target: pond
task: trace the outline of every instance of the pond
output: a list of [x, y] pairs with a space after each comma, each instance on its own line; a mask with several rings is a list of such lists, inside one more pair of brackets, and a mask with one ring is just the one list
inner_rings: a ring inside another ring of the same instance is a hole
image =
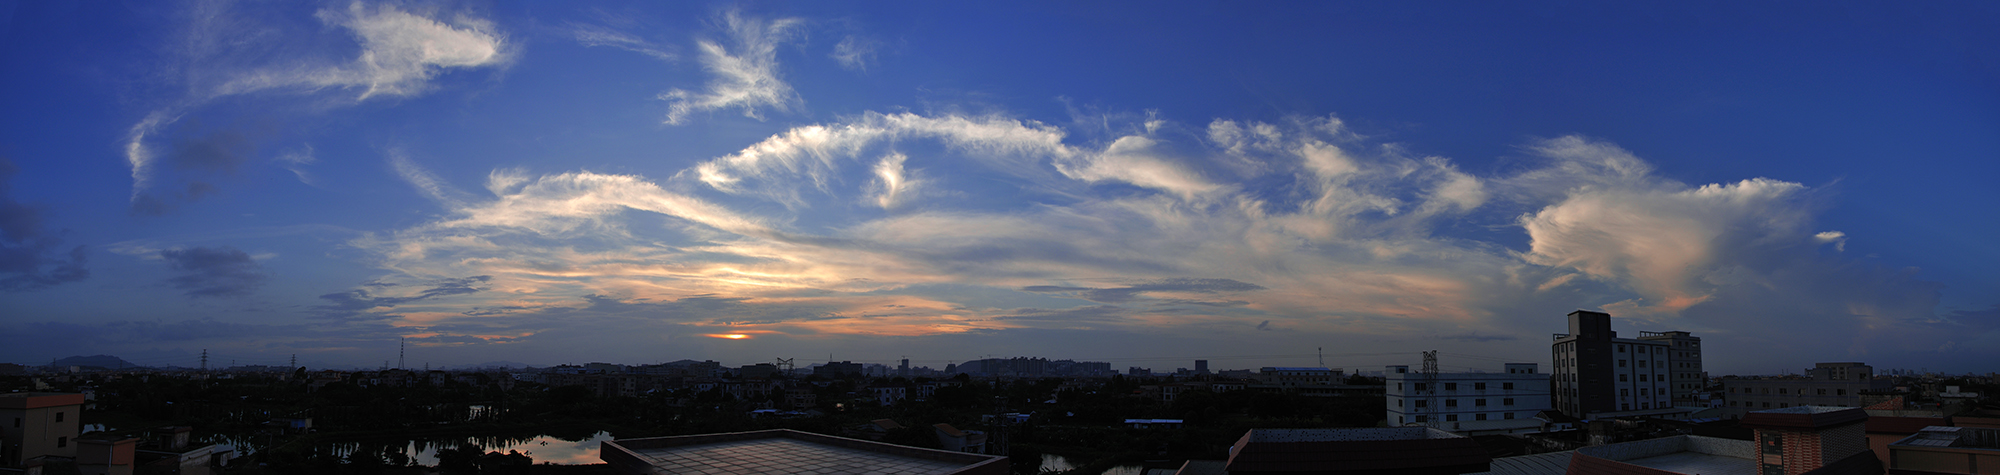
[[[1041, 455], [1042, 461], [1039, 471], [1044, 472], [1057, 472], [1077, 469], [1079, 467], [1072, 463], [1063, 456], [1045, 453]], [[1146, 468], [1140, 465], [1119, 465], [1106, 470], [1101, 475], [1142, 475], [1146, 472]]]
[[603, 463], [599, 458], [600, 443], [613, 438], [609, 432], [598, 431], [588, 436], [580, 438], [573, 437], [567, 438], [543, 434], [530, 437], [491, 437], [487, 436], [430, 438], [326, 443], [319, 448], [324, 454], [345, 459], [362, 450], [378, 453], [384, 458], [393, 460], [399, 455], [418, 465], [434, 466], [438, 463], [437, 454], [438, 450], [468, 445], [479, 447], [483, 452], [498, 452], [503, 454], [513, 451], [532, 457], [534, 464], [581, 465]]

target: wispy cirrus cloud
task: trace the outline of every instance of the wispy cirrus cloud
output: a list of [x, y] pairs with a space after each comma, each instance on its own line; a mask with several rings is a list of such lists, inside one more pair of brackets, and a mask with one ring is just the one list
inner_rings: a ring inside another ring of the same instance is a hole
[[780, 78], [776, 55], [778, 46], [798, 36], [802, 20], [789, 18], [772, 20], [745, 17], [738, 10], [728, 10], [719, 15], [718, 21], [726, 40], [701, 39], [697, 41], [701, 65], [713, 76], [701, 92], [673, 89], [658, 97], [671, 102], [665, 123], [675, 125], [683, 124], [695, 113], [723, 109], [740, 109], [745, 117], [762, 120], [761, 108], [789, 111], [803, 103], [788, 83]]
[[[433, 80], [448, 70], [504, 67], [511, 62], [513, 47], [490, 21], [467, 15], [409, 11], [392, 5], [351, 2], [344, 8], [320, 8], [314, 16], [323, 25], [346, 32], [361, 49], [352, 59], [333, 60], [308, 47], [316, 42], [295, 32], [311, 31], [288, 23], [291, 19], [262, 16], [252, 8], [214, 2], [196, 4], [182, 14], [186, 27], [166, 69], [177, 73], [186, 93], [147, 115], [127, 131], [124, 152], [133, 177], [132, 203], [136, 214], [160, 214], [172, 208], [174, 202], [192, 200], [214, 188], [211, 183], [190, 178], [231, 171], [255, 152], [255, 139], [239, 129], [199, 130], [178, 125], [191, 114], [201, 114], [205, 105], [225, 97], [271, 92], [307, 95], [330, 89], [354, 93], [348, 104], [379, 98], [416, 96], [432, 89]], [[155, 193], [162, 159], [187, 173], [186, 188]], [[151, 142], [160, 135], [207, 134], [181, 140], [171, 152], [163, 155]], [[299, 160], [286, 160], [287, 166], [305, 180]], [[272, 57], [299, 59], [272, 62]]]
[[[1935, 348], [1963, 323], [1934, 316], [1934, 286], [1817, 252], [1831, 242], [1811, 222], [1819, 207], [1811, 187], [1767, 178], [1692, 187], [1661, 176], [1642, 160], [1609, 143], [1574, 136], [1535, 141], [1522, 148], [1530, 166], [1504, 174], [1477, 176], [1440, 157], [1414, 156], [1347, 131], [1336, 117], [1301, 118], [1275, 123], [1218, 120], [1194, 128], [1152, 120], [1106, 137], [1076, 137], [1065, 127], [992, 115], [870, 114], [794, 128], [656, 182], [643, 176], [572, 172], [535, 176], [519, 170], [497, 170], [488, 178], [493, 197], [451, 203], [447, 218], [350, 243], [381, 257], [382, 267], [408, 280], [489, 274], [494, 292], [436, 297], [429, 310], [384, 317], [405, 326], [476, 320], [495, 324], [550, 315], [646, 320], [646, 315], [716, 315], [706, 319], [668, 318], [675, 327], [711, 333], [762, 331], [793, 335], [943, 335], [1059, 329], [1148, 332], [1195, 329], [1215, 336], [1283, 328], [1288, 334], [1433, 335], [1476, 343], [1510, 341], [1523, 325], [1539, 325], [1575, 307], [1602, 307], [1646, 329], [1690, 329], [1748, 345], [1767, 337], [1761, 322], [1716, 316], [1743, 309], [1825, 321], [1827, 329], [1862, 325], [1880, 329], [1851, 344], [1853, 353]], [[1432, 229], [1465, 224], [1513, 228], [1527, 238], [1524, 248], [1441, 235]], [[920, 169], [925, 190], [950, 190], [912, 203], [890, 192]], [[1149, 159], [1163, 168], [1120, 167]], [[1798, 307], [1773, 309], [1759, 298]]]

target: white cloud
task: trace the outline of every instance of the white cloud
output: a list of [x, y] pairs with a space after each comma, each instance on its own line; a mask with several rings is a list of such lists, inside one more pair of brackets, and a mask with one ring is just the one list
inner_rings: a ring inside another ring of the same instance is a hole
[[801, 22], [796, 19], [782, 19], [767, 21], [744, 18], [734, 10], [723, 13], [721, 22], [730, 43], [726, 46], [713, 40], [699, 40], [698, 44], [704, 69], [714, 75], [702, 93], [675, 89], [661, 95], [660, 99], [672, 101], [665, 124], [684, 124], [693, 113], [728, 108], [740, 108], [745, 116], [761, 120], [760, 106], [787, 112], [802, 102], [788, 83], [778, 78], [777, 46], [795, 36]]
[[1843, 232], [1837, 231], [1828, 231], [1819, 233], [1814, 236], [1815, 240], [1821, 243], [1830, 243], [1834, 244], [1837, 251], [1844, 252], [1844, 247], [1847, 237]]
[[310, 185], [314, 184], [310, 174], [306, 173], [305, 166], [317, 162], [312, 144], [303, 144], [302, 149], [290, 150], [278, 156], [276, 160], [282, 163], [285, 168], [294, 173], [297, 178], [303, 183]]
[[611, 47], [639, 53], [665, 61], [672, 62], [678, 60], [678, 54], [668, 51], [668, 47], [654, 44], [634, 35], [597, 25], [570, 23], [570, 32], [578, 42], [590, 47]]
[[837, 44], [828, 56], [834, 59], [845, 69], [856, 71], [865, 71], [875, 59], [877, 46], [875, 42], [849, 35]]
[[438, 203], [451, 207], [457, 206], [461, 201], [458, 197], [462, 194], [451, 188], [433, 174], [410, 160], [405, 152], [399, 149], [390, 149], [387, 153], [388, 162], [399, 177]]
[[884, 209], [893, 209], [904, 199], [913, 194], [920, 185], [920, 181], [912, 178], [903, 165], [908, 156], [900, 153], [892, 153], [885, 156], [873, 168], [878, 180], [872, 186], [877, 190], [870, 199]]
[[[133, 201], [137, 204], [151, 186], [156, 157], [146, 139], [208, 102], [228, 96], [270, 91], [314, 92], [329, 88], [360, 90], [356, 102], [384, 96], [414, 96], [430, 90], [432, 80], [446, 70], [505, 66], [511, 57], [511, 47], [490, 20], [455, 14], [446, 20], [423, 16], [388, 5], [369, 6], [355, 1], [345, 9], [320, 9], [315, 16], [325, 25], [341, 27], [359, 43], [360, 53], [352, 59], [334, 61], [309, 55], [284, 64], [271, 64], [269, 57], [297, 58], [295, 47], [313, 43], [310, 39], [284, 37], [300, 29], [260, 24], [221, 3], [203, 3], [192, 10], [179, 54], [187, 89], [195, 92], [149, 114], [129, 130], [125, 153], [134, 178]], [[306, 176], [295, 167], [303, 182]]]

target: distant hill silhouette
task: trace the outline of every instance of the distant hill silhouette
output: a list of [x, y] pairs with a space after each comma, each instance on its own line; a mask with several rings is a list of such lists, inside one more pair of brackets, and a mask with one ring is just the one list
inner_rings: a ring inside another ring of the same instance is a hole
[[504, 360], [502, 361], [494, 361], [476, 364], [453, 366], [441, 369], [459, 369], [463, 370], [470, 369], [478, 369], [501, 368], [513, 369], [520, 368], [533, 368], [534, 366], [528, 364]]
[[60, 367], [65, 366], [92, 366], [110, 369], [135, 368], [140, 366], [114, 356], [106, 355], [95, 355], [91, 356], [73, 356], [57, 360], [51, 365]]

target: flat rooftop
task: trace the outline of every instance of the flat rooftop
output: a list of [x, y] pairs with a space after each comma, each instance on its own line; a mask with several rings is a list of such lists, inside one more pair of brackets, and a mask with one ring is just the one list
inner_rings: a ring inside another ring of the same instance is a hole
[[1695, 452], [1680, 452], [1663, 455], [1622, 461], [1628, 464], [1682, 474], [1723, 475], [1757, 475], [1755, 460], [1728, 456], [1707, 454]]
[[625, 473], [685, 473], [730, 474], [776, 473], [836, 475], [846, 474], [1005, 474], [1009, 467], [1006, 457], [933, 450], [787, 430], [763, 431], [617, 440], [603, 443], [599, 457]]

